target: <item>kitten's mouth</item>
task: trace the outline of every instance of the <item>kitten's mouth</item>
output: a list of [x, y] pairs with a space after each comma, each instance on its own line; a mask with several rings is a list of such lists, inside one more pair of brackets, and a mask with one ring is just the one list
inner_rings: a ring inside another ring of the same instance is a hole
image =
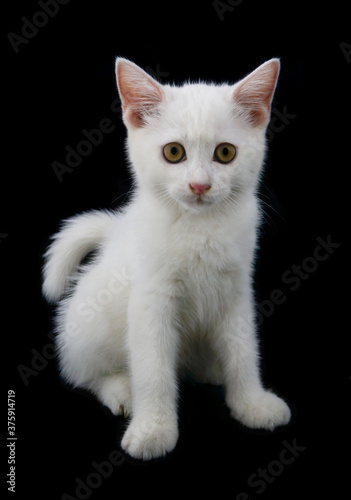
[[206, 201], [200, 196], [198, 196], [195, 201], [196, 204], [201, 205], [206, 203]]
[[185, 203], [189, 208], [193, 208], [200, 209], [200, 207], [204, 207], [208, 206], [212, 204], [212, 200], [211, 200], [207, 197], [203, 195], [193, 197], [189, 199], [189, 197], [185, 202]]

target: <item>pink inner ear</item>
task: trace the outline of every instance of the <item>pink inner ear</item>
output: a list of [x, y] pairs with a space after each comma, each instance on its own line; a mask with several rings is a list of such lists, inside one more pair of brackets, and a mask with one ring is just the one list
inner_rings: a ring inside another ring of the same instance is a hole
[[279, 72], [279, 60], [274, 59], [262, 65], [236, 85], [233, 96], [235, 101], [243, 110], [250, 124], [254, 126], [263, 125], [269, 118], [270, 108]]
[[154, 112], [160, 105], [165, 96], [161, 85], [135, 64], [125, 60], [122, 60], [117, 62], [117, 82], [122, 102], [124, 117], [127, 122], [136, 127], [142, 127], [145, 123], [145, 116]]
[[142, 113], [136, 109], [130, 108], [132, 107], [127, 107], [123, 106], [124, 119], [132, 125], [138, 128], [143, 127], [145, 124]]

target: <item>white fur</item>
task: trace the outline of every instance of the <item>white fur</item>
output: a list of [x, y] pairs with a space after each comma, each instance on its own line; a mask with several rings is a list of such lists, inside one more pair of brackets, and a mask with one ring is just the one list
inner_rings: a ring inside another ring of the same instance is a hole
[[[122, 441], [123, 448], [134, 457], [148, 459], [162, 455], [174, 448], [178, 435], [176, 406], [177, 402], [177, 380], [185, 373], [192, 373], [196, 380], [225, 385], [227, 403], [233, 416], [249, 427], [271, 429], [289, 421], [290, 411], [285, 402], [263, 388], [259, 373], [259, 356], [254, 325], [254, 307], [251, 279], [259, 214], [256, 192], [265, 152], [265, 130], [269, 120], [269, 108], [279, 68], [277, 59], [267, 62], [246, 78], [247, 84], [226, 85], [188, 84], [178, 87], [159, 84], [131, 62], [118, 58], [117, 77], [128, 134], [128, 153], [135, 180], [135, 192], [132, 202], [120, 212], [95, 212], [78, 216], [67, 222], [48, 251], [44, 274], [44, 293], [49, 299], [58, 300], [73, 276], [75, 281], [66, 297], [61, 300], [57, 317], [57, 340], [62, 374], [71, 384], [89, 389], [116, 414], [130, 414], [132, 418]], [[186, 150], [186, 160], [178, 164], [168, 164], [162, 156], [162, 147], [169, 142], [180, 142]], [[214, 149], [221, 142], [233, 143], [237, 149], [237, 156], [231, 164], [221, 164], [213, 160]], [[78, 263], [87, 252], [96, 247], [100, 249], [97, 257], [77, 274]], [[188, 186], [192, 183], [211, 185], [211, 189], [200, 199]], [[252, 92], [254, 103], [251, 111], [248, 96], [242, 92]]]

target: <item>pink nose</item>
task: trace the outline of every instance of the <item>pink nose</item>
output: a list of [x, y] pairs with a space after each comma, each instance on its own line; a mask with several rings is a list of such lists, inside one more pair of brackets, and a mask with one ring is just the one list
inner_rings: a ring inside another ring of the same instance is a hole
[[211, 188], [211, 186], [207, 184], [189, 184], [191, 191], [198, 195], [202, 195], [206, 192]]

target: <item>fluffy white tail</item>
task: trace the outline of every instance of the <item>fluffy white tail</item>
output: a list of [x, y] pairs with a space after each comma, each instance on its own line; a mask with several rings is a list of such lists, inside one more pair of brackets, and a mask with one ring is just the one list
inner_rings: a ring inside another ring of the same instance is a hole
[[55, 302], [60, 298], [64, 291], [69, 279], [77, 269], [81, 261], [87, 253], [95, 249], [105, 241], [115, 220], [115, 215], [113, 212], [101, 211], [92, 211], [66, 220], [61, 230], [53, 238], [53, 242], [48, 249], [45, 255], [45, 263], [43, 271], [44, 278], [43, 287], [43, 292], [47, 300]]

